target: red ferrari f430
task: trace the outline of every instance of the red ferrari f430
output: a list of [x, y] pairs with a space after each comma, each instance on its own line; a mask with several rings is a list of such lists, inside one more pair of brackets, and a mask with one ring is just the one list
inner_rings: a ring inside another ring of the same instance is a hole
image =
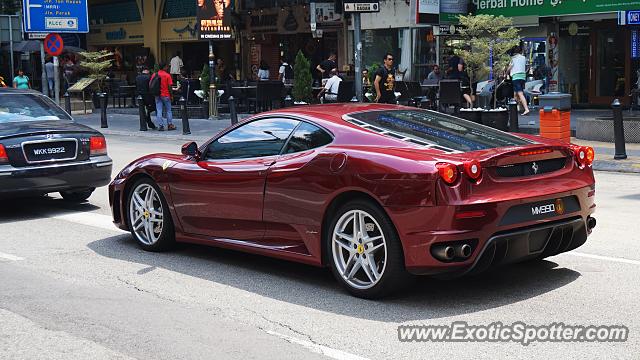
[[154, 154], [140, 158], [123, 169], [108, 187], [115, 225], [130, 232], [144, 250], [155, 251], [168, 250], [176, 242], [206, 244], [331, 268], [337, 280], [354, 296], [377, 299], [397, 289], [409, 273], [445, 277], [454, 277], [483, 271], [499, 265], [548, 257], [580, 247], [595, 226], [595, 185], [592, 165], [594, 149], [523, 134], [510, 134], [441, 113], [401, 106], [369, 104], [335, 104], [281, 109], [257, 115], [226, 130], [199, 146], [192, 142], [184, 145], [181, 154]]

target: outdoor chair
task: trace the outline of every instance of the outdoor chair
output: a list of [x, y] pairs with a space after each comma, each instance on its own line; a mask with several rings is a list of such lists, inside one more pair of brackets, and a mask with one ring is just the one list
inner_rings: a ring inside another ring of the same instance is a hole
[[355, 95], [355, 82], [350, 80], [344, 80], [340, 82], [337, 97], [337, 103], [346, 103], [351, 101]]
[[456, 114], [462, 104], [462, 91], [460, 87], [460, 80], [441, 80], [439, 83], [439, 111], [445, 112], [448, 107], [454, 105], [454, 111]]

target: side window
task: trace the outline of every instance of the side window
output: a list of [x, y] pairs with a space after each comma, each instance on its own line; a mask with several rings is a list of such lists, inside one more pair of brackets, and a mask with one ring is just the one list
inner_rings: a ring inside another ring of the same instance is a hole
[[285, 153], [292, 153], [304, 151], [326, 145], [332, 141], [331, 135], [324, 130], [314, 125], [304, 122], [295, 131], [287, 145]]
[[238, 159], [270, 156], [279, 154], [287, 139], [293, 130], [300, 122], [296, 120], [286, 119], [261, 119], [246, 124], [224, 135], [209, 145], [206, 154], [206, 159]]

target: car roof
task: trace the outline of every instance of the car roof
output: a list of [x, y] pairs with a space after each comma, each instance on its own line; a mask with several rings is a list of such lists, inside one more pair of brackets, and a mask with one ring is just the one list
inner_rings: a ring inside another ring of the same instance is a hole
[[344, 124], [343, 116], [352, 113], [367, 111], [388, 110], [415, 109], [397, 105], [370, 103], [336, 103], [334, 104], [325, 104], [302, 106], [297, 106], [275, 110], [269, 113], [288, 114], [306, 116], [319, 119], [326, 121], [340, 124]]
[[43, 94], [39, 92], [31, 89], [18, 89], [7, 87], [0, 87], [0, 94], [30, 94], [41, 95]]

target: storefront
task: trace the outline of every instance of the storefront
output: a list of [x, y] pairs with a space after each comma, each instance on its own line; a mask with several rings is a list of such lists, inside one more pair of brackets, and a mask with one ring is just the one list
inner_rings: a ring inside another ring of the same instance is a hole
[[618, 25], [617, 17], [618, 11], [640, 9], [640, 0], [611, 0], [569, 1], [543, 0], [518, 2], [477, 0], [478, 12], [497, 15], [512, 16], [516, 22], [522, 18], [534, 19], [546, 33], [528, 37], [524, 30], [523, 37], [533, 51], [529, 64], [539, 67], [543, 59], [551, 74], [550, 89], [572, 94], [572, 102], [578, 106], [608, 106], [616, 97], [627, 105], [638, 65], [637, 61], [632, 59], [632, 48], [634, 44], [633, 32], [635, 27]]
[[[302, 51], [311, 63], [313, 69], [333, 52], [337, 53], [339, 69], [346, 62], [339, 39], [343, 37], [342, 22], [336, 20], [340, 18], [333, 10], [333, 4], [316, 3], [316, 31], [311, 32], [311, 8], [306, 5], [291, 6], [272, 9], [256, 9], [248, 10], [242, 21], [247, 25], [241, 33], [243, 52], [244, 73], [247, 78], [255, 78], [262, 60], [269, 66], [270, 79], [277, 79], [281, 56], [287, 57], [293, 66], [298, 51]], [[315, 71], [311, 72], [315, 75]]]

